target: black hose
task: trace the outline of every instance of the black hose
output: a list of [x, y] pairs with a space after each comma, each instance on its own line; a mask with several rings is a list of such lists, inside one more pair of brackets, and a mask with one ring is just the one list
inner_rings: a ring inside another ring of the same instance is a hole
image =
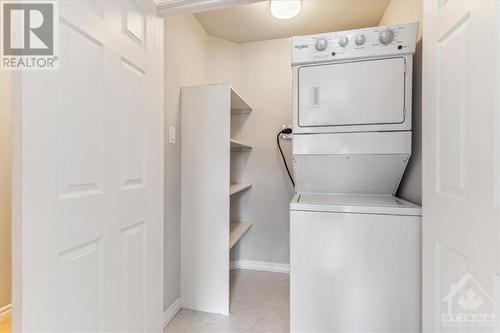
[[295, 188], [295, 184], [292, 176], [289, 169], [284, 155], [280, 144], [280, 136], [283, 134], [288, 134], [292, 133], [291, 129], [285, 129], [281, 131], [280, 131], [277, 136], [276, 139], [278, 147], [284, 163], [287, 173], [292, 184]]

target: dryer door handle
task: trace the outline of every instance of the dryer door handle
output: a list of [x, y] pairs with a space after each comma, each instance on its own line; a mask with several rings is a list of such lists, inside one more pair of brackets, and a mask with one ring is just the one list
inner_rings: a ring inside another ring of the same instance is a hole
[[310, 102], [310, 107], [313, 108], [320, 108], [319, 95], [319, 87], [315, 86], [313, 87], [312, 88]]

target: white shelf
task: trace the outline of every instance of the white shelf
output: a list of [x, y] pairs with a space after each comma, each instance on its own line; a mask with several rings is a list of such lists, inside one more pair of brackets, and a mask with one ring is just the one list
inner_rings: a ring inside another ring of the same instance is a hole
[[231, 151], [247, 151], [252, 150], [252, 146], [247, 145], [237, 141], [231, 139], [230, 143]]
[[233, 223], [230, 223], [230, 241], [229, 248], [231, 249], [241, 238], [250, 228], [253, 224], [249, 223], [231, 222]]
[[241, 192], [247, 190], [252, 187], [252, 184], [231, 184], [230, 187], [230, 193], [231, 197], [233, 195]]
[[[228, 272], [229, 262], [229, 251], [250, 228], [251, 223], [233, 223], [241, 220], [236, 211], [231, 212], [231, 204], [252, 187], [249, 180], [247, 184], [238, 183], [239, 175], [230, 174], [238, 171], [239, 163], [229, 163], [232, 158], [236, 159], [245, 156], [237, 156], [252, 150], [251, 146], [233, 139], [243, 139], [243, 137], [231, 136], [231, 124], [245, 121], [252, 109], [229, 84], [213, 84], [197, 86], [183, 87], [181, 97], [181, 139], [182, 143], [181, 166], [181, 230], [183, 237], [181, 244], [181, 277], [182, 283], [180, 292], [184, 304], [195, 310], [229, 315], [230, 293], [230, 281]], [[202, 149], [210, 153], [200, 154], [200, 142], [204, 143]], [[205, 130], [200, 131], [199, 123], [206, 124]], [[207, 223], [206, 216], [211, 216], [211, 223]], [[211, 265], [199, 265], [208, 261]], [[200, 188], [210, 190], [200, 192]], [[200, 200], [192, 200], [193, 196]], [[207, 166], [200, 169], [200, 165]]]
[[237, 114], [247, 114], [253, 111], [252, 110], [252, 109], [243, 99], [235, 90], [231, 88], [231, 92], [230, 96], [231, 102], [231, 112]]

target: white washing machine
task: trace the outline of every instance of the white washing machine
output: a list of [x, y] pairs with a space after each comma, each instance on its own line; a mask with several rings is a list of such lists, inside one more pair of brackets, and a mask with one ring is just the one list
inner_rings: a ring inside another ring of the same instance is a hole
[[296, 195], [290, 204], [291, 266], [291, 332], [420, 332], [421, 258], [421, 207], [394, 197], [411, 155], [411, 115], [412, 59], [416, 44], [417, 22], [386, 27], [381, 27], [292, 38], [292, 55], [294, 100], [293, 155]]
[[291, 332], [420, 332], [421, 282], [420, 225], [421, 207], [391, 196], [355, 196], [327, 194], [297, 194], [291, 204], [290, 246], [291, 250], [291, 304]]

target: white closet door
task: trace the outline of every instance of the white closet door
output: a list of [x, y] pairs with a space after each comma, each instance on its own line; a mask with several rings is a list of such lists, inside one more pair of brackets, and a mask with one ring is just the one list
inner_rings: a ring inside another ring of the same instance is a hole
[[[499, 192], [500, 170], [498, 166], [499, 128], [498, 82], [499, 64], [498, 44], [499, 38], [499, 3], [495, 1], [424, 1], [423, 62], [423, 288], [423, 329], [427, 332], [491, 332], [493, 323], [482, 320], [474, 322], [469, 320], [480, 314], [490, 314], [495, 311], [494, 299], [499, 290]], [[460, 315], [471, 315], [470, 319], [460, 323]]]
[[162, 79], [163, 25], [152, 1], [60, 1], [60, 65], [58, 71], [32, 71], [19, 74], [16, 84], [17, 93], [15, 114], [18, 127], [17, 148], [20, 177], [16, 184], [18, 208], [15, 221], [16, 281], [14, 299], [15, 330], [58, 332], [82, 331], [89, 332], [112, 331], [161, 332], [162, 267], [161, 262], [162, 186], [162, 147], [163, 125]]

